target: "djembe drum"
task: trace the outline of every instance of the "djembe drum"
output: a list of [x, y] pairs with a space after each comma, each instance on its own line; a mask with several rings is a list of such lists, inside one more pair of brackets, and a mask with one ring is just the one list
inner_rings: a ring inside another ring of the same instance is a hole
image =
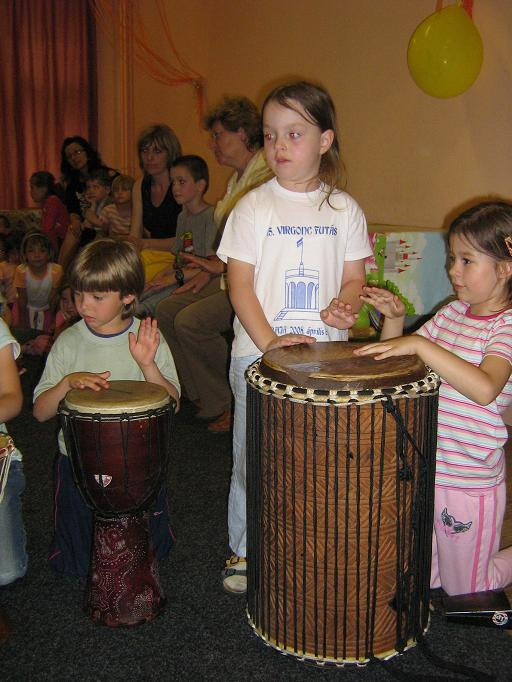
[[354, 344], [327, 342], [272, 350], [248, 368], [247, 493], [248, 619], [257, 635], [277, 650], [322, 665], [363, 664], [374, 658], [387, 658], [414, 645], [428, 625], [438, 380], [416, 356], [378, 361], [353, 355]]
[[170, 449], [170, 436], [174, 402], [163, 387], [152, 383], [135, 381], [110, 381], [108, 390], [76, 389], [70, 391], [58, 409], [76, 483], [86, 502], [94, 512], [95, 521], [91, 566], [86, 589], [86, 610], [93, 620], [112, 626], [137, 624], [154, 619], [165, 605], [165, 597], [159, 581], [158, 566], [150, 540], [148, 511], [165, 481]]

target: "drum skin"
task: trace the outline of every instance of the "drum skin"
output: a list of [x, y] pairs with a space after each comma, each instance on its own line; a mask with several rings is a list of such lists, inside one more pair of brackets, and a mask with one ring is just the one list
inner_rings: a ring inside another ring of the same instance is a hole
[[247, 449], [248, 521], [248, 618], [256, 633], [277, 650], [320, 664], [366, 663], [374, 657], [387, 658], [412, 646], [428, 625], [428, 613], [438, 381], [416, 357], [381, 363], [370, 358], [354, 363], [352, 343], [320, 343], [268, 352], [248, 369], [248, 436]]

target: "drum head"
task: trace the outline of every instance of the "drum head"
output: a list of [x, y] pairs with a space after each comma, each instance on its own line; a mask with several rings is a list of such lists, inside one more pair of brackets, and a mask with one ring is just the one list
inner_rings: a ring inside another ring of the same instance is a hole
[[170, 397], [167, 391], [162, 386], [145, 381], [115, 380], [109, 382], [108, 390], [95, 391], [89, 388], [69, 390], [63, 402], [67, 408], [80, 413], [89, 414], [99, 413], [103, 414], [138, 413], [153, 409], [157, 409], [166, 405], [170, 402]]
[[284, 384], [323, 390], [363, 391], [368, 389], [392, 387], [418, 381], [426, 376], [428, 370], [418, 356], [401, 356], [378, 361], [369, 356], [359, 357], [353, 354], [354, 349], [367, 344], [360, 343], [334, 342], [320, 342], [322, 343], [303, 344], [285, 347], [269, 351], [263, 355], [259, 370], [261, 374], [270, 379]]

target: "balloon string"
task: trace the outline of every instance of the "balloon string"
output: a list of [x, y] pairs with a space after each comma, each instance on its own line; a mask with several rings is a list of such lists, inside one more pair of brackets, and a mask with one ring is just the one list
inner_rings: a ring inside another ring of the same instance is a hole
[[[468, 14], [471, 19], [472, 17], [474, 0], [459, 0], [458, 4], [461, 4], [464, 9]], [[435, 11], [437, 12], [443, 9], [443, 0], [436, 0], [436, 6]]]

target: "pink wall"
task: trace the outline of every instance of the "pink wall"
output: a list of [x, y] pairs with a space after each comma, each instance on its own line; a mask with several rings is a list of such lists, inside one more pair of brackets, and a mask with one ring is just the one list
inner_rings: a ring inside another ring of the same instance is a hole
[[[507, 0], [475, 0], [474, 19], [484, 42], [484, 65], [477, 81], [464, 95], [444, 101], [422, 93], [408, 74], [406, 57], [408, 41], [417, 25], [435, 9], [435, 0], [316, 0], [189, 0], [185, 3], [167, 0], [167, 13], [178, 52], [206, 78], [208, 102], [213, 103], [225, 93], [247, 95], [259, 103], [274, 84], [294, 76], [321, 81], [330, 91], [337, 105], [343, 155], [348, 171], [348, 189], [361, 204], [371, 222], [437, 227], [461, 204], [491, 193], [511, 198], [510, 163], [512, 156], [512, 83], [511, 72], [512, 4]], [[186, 152], [203, 154], [210, 165], [212, 177], [211, 202], [221, 195], [230, 171], [217, 166], [207, 146], [207, 134], [198, 127], [193, 89], [189, 86], [169, 88], [151, 79], [136, 66], [130, 74], [134, 103], [131, 124], [135, 135], [146, 124], [165, 121], [176, 130]], [[119, 133], [120, 104], [118, 59], [100, 32], [98, 37], [100, 149], [106, 161], [119, 166], [123, 158]], [[161, 56], [172, 61], [153, 3], [139, 2], [147, 32]]]

